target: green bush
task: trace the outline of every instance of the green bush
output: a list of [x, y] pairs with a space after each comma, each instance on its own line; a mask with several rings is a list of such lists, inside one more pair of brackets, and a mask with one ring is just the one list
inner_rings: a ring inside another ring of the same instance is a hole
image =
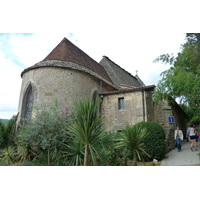
[[98, 159], [98, 164], [102, 166], [117, 166], [122, 165], [123, 161], [122, 157], [123, 157], [122, 153], [120, 149], [116, 149], [115, 147], [116, 141], [115, 141], [116, 139], [121, 137], [120, 133], [118, 132], [113, 132], [115, 131], [111, 132], [104, 133], [104, 136], [99, 142], [98, 148], [97, 146], [99, 156]]
[[4, 124], [0, 119], [0, 146], [1, 148], [5, 148], [5, 147], [14, 145], [14, 141], [13, 140], [15, 136], [15, 131], [16, 129], [15, 124], [16, 126], [16, 121], [17, 117], [15, 116], [13, 116], [9, 121], [8, 119], [8, 123]]
[[200, 132], [200, 126], [198, 126], [194, 129], [198, 132]]
[[6, 147], [0, 150], [0, 161], [6, 164], [7, 165], [9, 165], [15, 162], [16, 156], [17, 156], [15, 147], [9, 146]]
[[161, 125], [156, 122], [140, 122], [139, 125], [147, 129], [148, 133], [146, 137], [145, 137], [143, 141], [146, 147], [146, 151], [149, 155], [151, 157], [145, 157], [146, 162], [147, 161], [151, 161], [154, 159], [160, 160], [164, 158], [165, 152], [166, 143], [165, 142], [165, 133]]
[[0, 147], [2, 147], [4, 143], [4, 138], [6, 130], [6, 127], [4, 123], [0, 120]]
[[[69, 139], [69, 135], [67, 133], [68, 128], [71, 118], [71, 116], [67, 107], [62, 108], [57, 101], [53, 104], [48, 104], [40, 106], [36, 111], [34, 118], [30, 121], [22, 126], [16, 136], [15, 141], [18, 147], [19, 161], [23, 161], [22, 162], [26, 160], [31, 161], [40, 165], [65, 165], [66, 161], [66, 157], [65, 153], [67, 144]], [[19, 150], [20, 146], [20, 152]]]

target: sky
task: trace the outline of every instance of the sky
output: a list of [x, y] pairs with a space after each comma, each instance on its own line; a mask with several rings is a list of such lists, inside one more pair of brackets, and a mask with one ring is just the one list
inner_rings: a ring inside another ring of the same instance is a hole
[[[185, 42], [185, 32], [199, 32], [193, 28], [193, 23], [199, 18], [198, 13], [199, 13], [198, 6], [192, 6], [192, 12], [194, 15], [191, 20], [189, 15], [185, 15], [188, 11], [189, 6], [187, 1], [178, 1], [170, 0], [166, 1], [154, 0], [142, 0], [138, 1], [130, 0], [103, 0], [99, 1], [89, 0], [75, 0], [39, 1], [38, 0], [32, 1], [19, 0], [19, 1], [8, 0], [1, 2], [0, 23], [0, 118], [10, 118], [17, 113], [18, 107], [21, 83], [21, 79], [20, 75], [23, 70], [31, 66], [44, 59], [57, 44], [65, 37], [99, 63], [103, 55], [108, 57], [124, 69], [134, 76], [138, 70], [138, 75], [146, 85], [157, 85], [160, 78], [160, 73], [169, 68], [169, 66], [153, 62], [159, 55], [168, 53], [176, 55], [180, 50], [181, 45]], [[191, 5], [196, 5], [197, 0], [190, 0]]]
[[157, 32], [141, 33], [139, 32], [131, 33], [120, 31], [116, 32], [111, 30], [107, 33], [99, 31], [98, 33], [88, 32], [79, 32], [69, 33], [65, 32], [51, 33], [1, 33], [0, 36], [0, 118], [10, 119], [12, 116], [17, 114], [21, 84], [22, 80], [20, 75], [23, 70], [43, 60], [64, 37], [68, 39], [91, 57], [99, 63], [103, 55], [107, 56], [118, 65], [133, 75], [138, 71], [138, 75], [145, 84], [146, 85], [156, 85], [160, 79], [160, 73], [169, 68], [169, 66], [159, 63], [154, 63], [153, 60], [157, 58], [160, 54], [171, 53], [175, 55], [180, 52], [181, 44], [183, 44], [185, 40], [185, 33], [161, 33]]
[[146, 85], [156, 85], [160, 79], [160, 73], [169, 68], [169, 66], [158, 63], [154, 63], [153, 60], [162, 54], [168, 53], [172, 53], [175, 55], [180, 52], [181, 44], [183, 44], [185, 40], [185, 33], [137, 33], [134, 34], [130, 33], [116, 32], [108, 31], [110, 32], [105, 34], [100, 31], [98, 34], [82, 32], [74, 33], [16, 33], [4, 33], [0, 34], [0, 112], [0, 118], [4, 118], [8, 119], [17, 113], [18, 104], [22, 79], [21, 79], [20, 75], [23, 70], [43, 60], [64, 37], [68, 39], [99, 63], [103, 55], [107, 56], [117, 64], [127, 71], [134, 75], [136, 74], [136, 70], [138, 71], [138, 75], [145, 84]]

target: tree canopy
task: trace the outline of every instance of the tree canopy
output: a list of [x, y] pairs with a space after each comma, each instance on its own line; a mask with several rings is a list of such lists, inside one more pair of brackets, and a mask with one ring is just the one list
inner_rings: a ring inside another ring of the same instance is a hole
[[161, 79], [158, 84], [156, 88], [155, 95], [155, 101], [157, 101], [168, 98], [166, 96], [170, 96], [176, 99], [177, 97], [180, 101], [180, 104], [187, 114], [189, 118], [192, 123], [200, 123], [200, 33], [186, 33], [186, 43], [181, 45], [181, 50], [176, 57], [172, 54], [165, 54], [161, 55], [157, 58], [156, 58], [154, 62], [161, 62], [166, 64], [170, 64], [170, 68], [167, 70], [161, 73]]

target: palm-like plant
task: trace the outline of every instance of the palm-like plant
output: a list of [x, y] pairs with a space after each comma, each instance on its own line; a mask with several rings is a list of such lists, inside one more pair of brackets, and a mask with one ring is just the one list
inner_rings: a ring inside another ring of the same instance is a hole
[[96, 150], [96, 146], [95, 146], [99, 140], [103, 137], [104, 128], [101, 115], [100, 116], [99, 111], [100, 105], [98, 99], [94, 100], [90, 100], [88, 99], [86, 100], [78, 101], [74, 103], [74, 110], [75, 110], [73, 118], [74, 121], [70, 127], [70, 131], [71, 135], [79, 141], [81, 145], [83, 145], [84, 151], [83, 149], [84, 155], [84, 165], [88, 166], [92, 163], [91, 162], [95, 165], [96, 165], [96, 157], [98, 154]]
[[0, 150], [0, 160], [6, 164], [9, 165], [13, 163], [15, 161], [16, 157], [17, 156], [15, 147], [11, 146], [9, 146], [5, 147], [6, 148]]
[[67, 155], [68, 165], [77, 166], [85, 164], [83, 162], [85, 161], [83, 161], [84, 159], [83, 146], [78, 139], [79, 138], [74, 137], [71, 142], [67, 145], [68, 149], [67, 153], [66, 153]]
[[133, 159], [133, 165], [136, 166], [137, 164], [138, 159], [141, 160], [143, 159], [143, 155], [148, 155], [145, 151], [145, 147], [143, 142], [142, 141], [145, 136], [146, 136], [147, 132], [148, 131], [137, 124], [136, 124], [132, 126], [128, 126], [122, 131], [121, 138], [117, 139], [116, 148], [121, 148], [125, 150], [125, 152], [129, 154]]

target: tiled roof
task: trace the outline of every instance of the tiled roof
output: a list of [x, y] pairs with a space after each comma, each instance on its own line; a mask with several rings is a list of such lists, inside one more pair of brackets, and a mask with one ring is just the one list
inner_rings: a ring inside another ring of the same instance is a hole
[[90, 57], [84, 52], [76, 46], [71, 42], [65, 38], [50, 52], [50, 54], [42, 61], [56, 60], [63, 61], [67, 61], [75, 63], [81, 66], [83, 66], [98, 74], [99, 75], [110, 82], [113, 83], [106, 71], [102, 66]]
[[135, 86], [135, 87], [144, 86], [144, 84], [140, 84], [142, 83], [135, 77], [115, 63], [107, 57], [105, 56], [103, 56], [102, 61], [101, 59], [100, 63], [105, 69], [110, 77], [114, 83], [116, 85], [120, 87], [120, 85]]

